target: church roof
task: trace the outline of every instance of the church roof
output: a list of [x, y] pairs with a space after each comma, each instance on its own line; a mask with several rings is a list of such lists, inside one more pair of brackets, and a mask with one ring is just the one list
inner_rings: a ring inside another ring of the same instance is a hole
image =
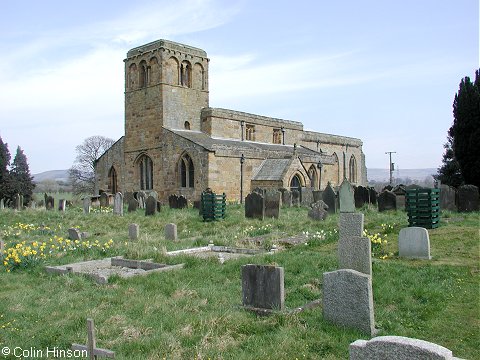
[[254, 176], [252, 180], [273, 181], [282, 181], [291, 164], [294, 159], [265, 159], [261, 165], [258, 171]]

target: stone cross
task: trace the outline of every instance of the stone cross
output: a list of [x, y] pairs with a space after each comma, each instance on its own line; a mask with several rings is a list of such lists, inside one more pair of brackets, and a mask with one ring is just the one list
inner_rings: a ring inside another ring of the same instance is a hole
[[77, 350], [82, 352], [86, 350], [88, 355], [88, 360], [94, 360], [100, 357], [105, 357], [115, 359], [115, 353], [109, 350], [98, 348], [96, 346], [95, 332], [94, 323], [93, 319], [87, 319], [87, 327], [88, 341], [87, 345], [72, 344], [72, 349], [73, 351]]

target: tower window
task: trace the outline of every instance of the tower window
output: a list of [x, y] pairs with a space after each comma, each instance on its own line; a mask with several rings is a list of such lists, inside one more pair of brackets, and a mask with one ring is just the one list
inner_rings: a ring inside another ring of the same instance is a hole
[[180, 76], [181, 84], [182, 86], [191, 87], [191, 67], [189, 63], [187, 62], [185, 62], [181, 64], [180, 69]]
[[352, 155], [349, 162], [349, 181], [352, 183], [356, 183], [357, 181], [357, 172], [356, 170], [357, 166], [355, 157]]
[[139, 86], [142, 88], [147, 86], [149, 82], [149, 75], [150, 69], [147, 65], [145, 61], [143, 61], [140, 63]]
[[281, 129], [273, 129], [273, 143], [276, 144], [281, 144], [282, 142], [282, 136]]
[[256, 126], [247, 124], [246, 126], [245, 135], [246, 133], [245, 139], [250, 141], [254, 141], [255, 139], [255, 127]]
[[143, 155], [140, 159], [138, 163], [139, 168], [140, 184], [140, 189], [143, 190], [152, 190], [153, 188], [153, 162], [150, 157], [146, 156], [148, 155]]
[[187, 120], [186, 122], [185, 120], [184, 127], [186, 130], [190, 130], [190, 124]]

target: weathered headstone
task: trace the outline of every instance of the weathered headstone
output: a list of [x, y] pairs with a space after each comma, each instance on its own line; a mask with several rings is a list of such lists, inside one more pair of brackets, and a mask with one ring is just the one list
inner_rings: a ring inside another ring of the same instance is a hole
[[447, 185], [443, 184], [439, 185], [440, 191], [440, 209], [443, 210], [457, 211], [456, 198], [456, 189]]
[[314, 202], [313, 193], [313, 189], [310, 187], [301, 187], [300, 190], [301, 205], [305, 207], [310, 207], [310, 205]]
[[108, 207], [109, 205], [109, 197], [107, 193], [104, 192], [100, 194], [100, 206], [103, 207]]
[[82, 238], [79, 230], [75, 228], [72, 228], [68, 229], [68, 239], [73, 240], [81, 240]]
[[378, 211], [381, 212], [388, 210], [395, 210], [397, 209], [396, 200], [396, 195], [392, 192], [387, 190], [383, 190], [378, 197]]
[[269, 309], [284, 310], [284, 269], [280, 267], [265, 265], [259, 265], [250, 264], [241, 266], [242, 276], [242, 302], [243, 306], [261, 309]]
[[353, 188], [349, 182], [345, 179], [342, 183], [339, 190], [339, 211], [345, 213], [350, 213], [355, 212], [355, 205]]
[[479, 190], [477, 186], [471, 185], [462, 185], [457, 190], [457, 195], [458, 199], [457, 202], [458, 212], [468, 212], [479, 211]]
[[52, 196], [48, 196], [45, 192], [44, 196], [46, 209], [49, 210], [55, 209], [54, 208], [54, 198]]
[[181, 195], [178, 197], [177, 204], [177, 208], [179, 209], [183, 209], [188, 207], [188, 202], [185, 196]]
[[296, 207], [300, 206], [300, 200], [301, 198], [300, 191], [296, 189], [293, 189], [291, 192], [292, 206]]
[[439, 360], [450, 360], [459, 359], [453, 356], [452, 351], [440, 345], [422, 340], [398, 336], [382, 336], [376, 337], [369, 340], [357, 340], [349, 345], [349, 360], [383, 360], [387, 359], [404, 360], [420, 359]]
[[157, 212], [161, 212], [161, 209], [162, 205], [160, 201], [158, 199], [157, 202]]
[[393, 186], [389, 185], [385, 186], [382, 190], [382, 192], [386, 190], [388, 191], [392, 191], [393, 190]]
[[133, 240], [137, 240], [139, 237], [139, 225], [134, 223], [130, 224], [128, 229], [129, 233], [129, 239]]
[[0, 240], [0, 256], [4, 254], [5, 245], [3, 240]]
[[409, 227], [401, 229], [399, 234], [398, 241], [399, 256], [402, 257], [422, 259], [431, 259], [430, 252], [430, 246], [429, 235], [427, 229], [420, 227]]
[[64, 199], [60, 199], [58, 205], [58, 210], [64, 212], [65, 212], [66, 208], [66, 200]]
[[251, 192], [253, 193], [248, 194], [245, 200], [245, 218], [255, 218], [259, 219], [264, 220], [265, 216], [265, 201], [264, 197], [256, 192]]
[[371, 336], [375, 334], [374, 323], [374, 318], [373, 297], [371, 276], [349, 269], [343, 269], [331, 272], [327, 272], [323, 274], [323, 296], [322, 300], [323, 306], [323, 317], [327, 320], [337, 325], [353, 328], [361, 331]]
[[177, 236], [177, 225], [173, 223], [170, 223], [165, 225], [165, 239], [168, 240], [177, 241], [178, 237]]
[[3, 198], [1, 199], [0, 200], [0, 210], [3, 210], [5, 207], [5, 203]]
[[149, 196], [146, 201], [145, 208], [145, 214], [146, 216], [155, 215], [155, 214], [157, 210], [157, 202], [154, 197], [150, 196]]
[[354, 236], [359, 237], [363, 236], [364, 226], [364, 213], [340, 213], [339, 220], [339, 238], [341, 239], [345, 238], [354, 237]]
[[131, 192], [128, 191], [124, 193], [124, 203], [128, 204], [130, 200], [135, 198], [134, 195], [134, 194], [135, 193]]
[[134, 212], [138, 209], [139, 205], [137, 200], [135, 198], [131, 198], [128, 202], [128, 212]]
[[328, 214], [328, 205], [322, 200], [318, 200], [320, 201], [315, 202], [311, 205], [311, 209], [309, 210], [308, 215], [311, 218], [315, 220], [321, 220], [321, 221], [325, 220]]
[[340, 269], [352, 269], [368, 275], [372, 275], [371, 243], [369, 237], [354, 236], [349, 237], [344, 237], [339, 239], [338, 246], [338, 261]]
[[15, 207], [16, 210], [20, 210], [22, 209], [21, 196], [20, 194], [16, 194], [14, 197], [14, 201]]
[[138, 207], [142, 209], [145, 209], [146, 205], [146, 198], [147, 200], [146, 194], [144, 191], [140, 191], [136, 193], [138, 203]]
[[156, 200], [158, 201], [158, 194], [155, 190], [151, 190], [148, 194], [149, 196], [153, 196], [155, 199]]
[[282, 206], [287, 207], [291, 207], [292, 205], [292, 196], [290, 191], [284, 188], [280, 189], [282, 196]]
[[369, 194], [369, 202], [374, 205], [378, 204], [377, 203], [377, 198], [378, 198], [376, 190], [372, 187], [370, 187], [368, 188]]
[[91, 205], [91, 199], [89, 197], [85, 197], [83, 200], [83, 210], [84, 214], [88, 214], [90, 213]]
[[315, 190], [312, 192], [313, 196], [313, 202], [317, 202], [321, 200], [323, 200], [322, 195], [323, 195], [323, 191], [317, 190]]
[[337, 209], [337, 205], [336, 194], [330, 183], [328, 183], [327, 186], [323, 192], [322, 197], [323, 201], [328, 205], [328, 212], [331, 214], [335, 214]]
[[172, 209], [177, 209], [178, 207], [178, 196], [175, 194], [171, 194], [168, 199], [169, 203], [169, 207]]
[[281, 194], [279, 191], [275, 190], [269, 190], [265, 192], [265, 217], [270, 218], [278, 218], [279, 216], [280, 207], [281, 199]]
[[356, 208], [360, 208], [364, 206], [364, 204], [370, 203], [369, 202], [369, 190], [366, 188], [362, 186], [356, 186], [354, 190], [354, 194], [355, 206]]
[[123, 202], [123, 195], [121, 192], [117, 192], [115, 195], [113, 213], [117, 215], [123, 216], [124, 209]]

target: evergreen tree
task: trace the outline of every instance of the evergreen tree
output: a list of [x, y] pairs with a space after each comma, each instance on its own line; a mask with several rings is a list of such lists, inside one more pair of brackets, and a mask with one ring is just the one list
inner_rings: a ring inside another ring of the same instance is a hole
[[30, 173], [28, 164], [27, 159], [22, 149], [18, 146], [16, 154], [13, 161], [10, 173], [11, 179], [13, 184], [14, 194], [11, 194], [12, 198], [16, 193], [23, 195], [24, 199], [24, 205], [30, 203], [35, 185], [33, 181], [33, 178]]
[[440, 181], [444, 184], [455, 187], [462, 185], [464, 181], [461, 173], [459, 164], [454, 155], [452, 147], [453, 140], [451, 136], [448, 136], [447, 143], [444, 144], [445, 152], [442, 160], [443, 164], [438, 170], [438, 174], [434, 176], [435, 179]]
[[452, 147], [455, 158], [458, 162], [462, 176], [467, 184], [472, 184], [480, 187], [480, 91], [480, 69], [475, 72], [475, 81], [472, 83], [469, 77], [462, 78], [458, 92], [455, 96], [453, 107], [454, 122], [449, 131], [449, 136], [453, 139]]
[[8, 148], [8, 144], [4, 143], [0, 136], [0, 199], [5, 198], [8, 194], [8, 189], [10, 181], [9, 180], [9, 174], [8, 165], [9, 167], [11, 157]]

